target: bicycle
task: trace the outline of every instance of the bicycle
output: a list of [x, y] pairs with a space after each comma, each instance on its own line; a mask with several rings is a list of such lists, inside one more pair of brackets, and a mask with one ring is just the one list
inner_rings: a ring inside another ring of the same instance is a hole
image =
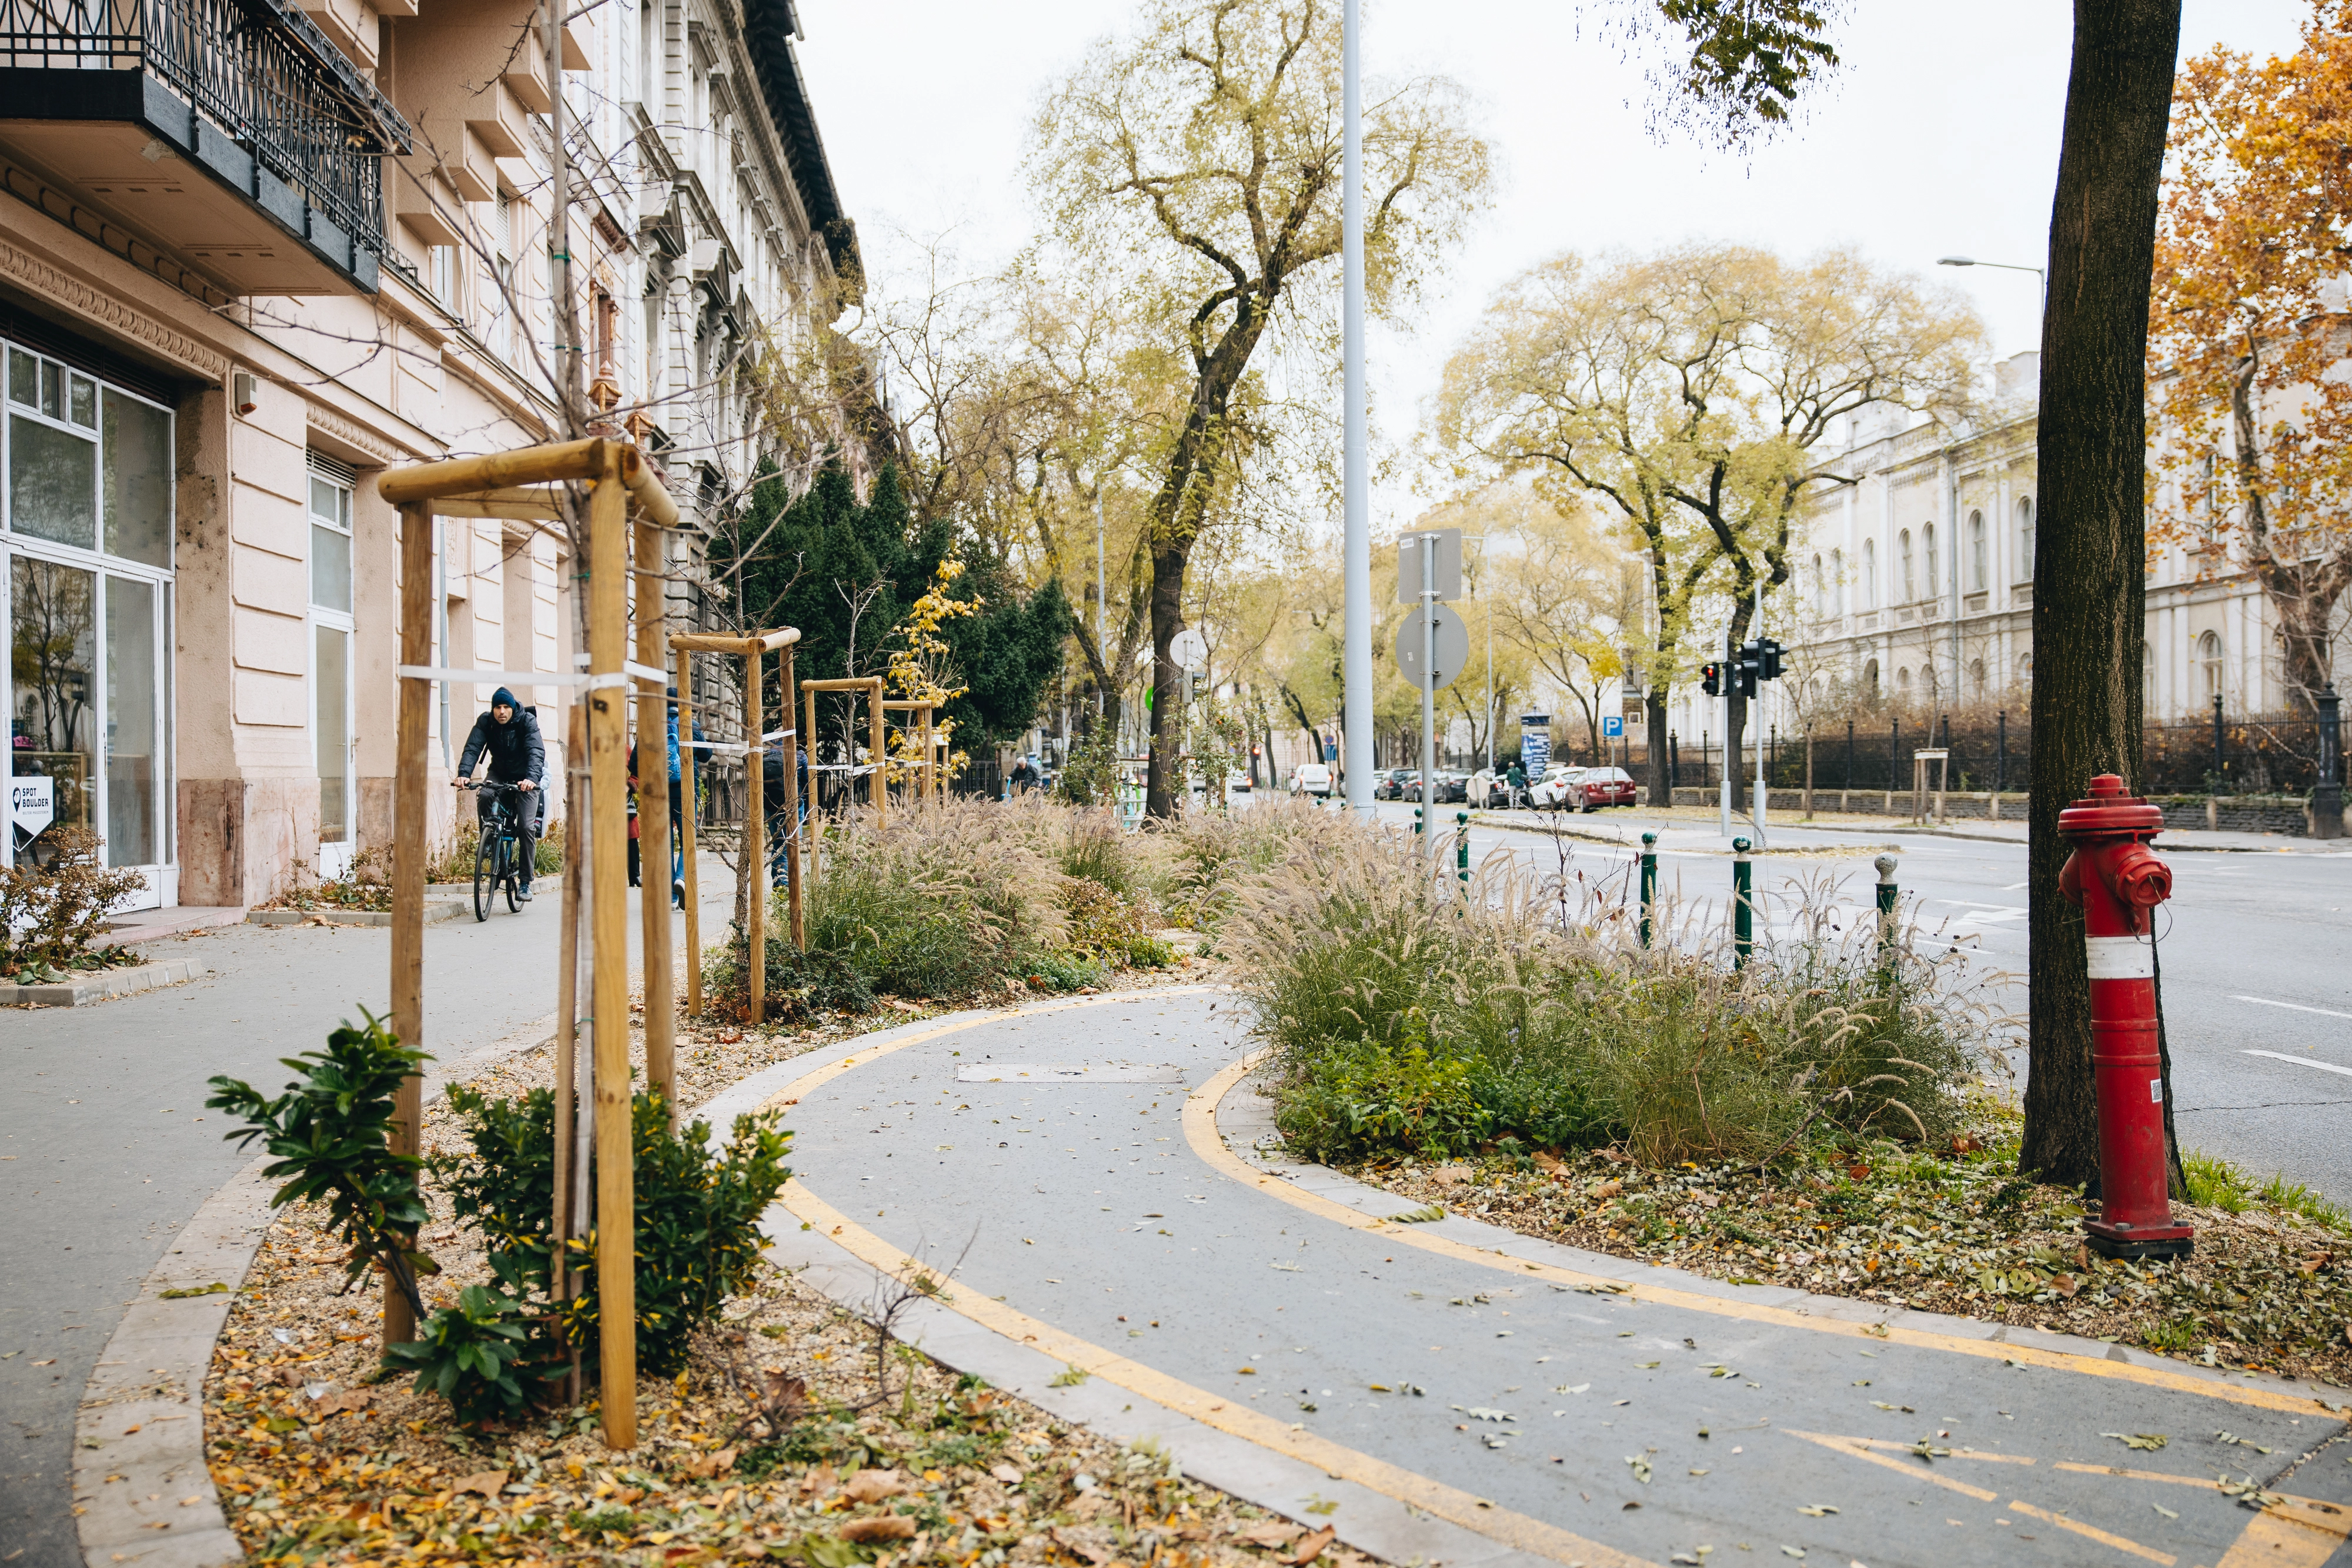
[[520, 839], [517, 833], [513, 800], [522, 794], [518, 786], [485, 780], [478, 783], [460, 781], [457, 788], [491, 791], [488, 810], [481, 817], [479, 843], [474, 870], [472, 904], [478, 923], [485, 921], [502, 887], [509, 912], [520, 912]]

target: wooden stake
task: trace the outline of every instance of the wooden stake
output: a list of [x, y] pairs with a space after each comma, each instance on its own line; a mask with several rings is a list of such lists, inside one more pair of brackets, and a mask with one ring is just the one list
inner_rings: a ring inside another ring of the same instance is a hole
[[877, 677], [872, 681], [868, 698], [870, 749], [876, 766], [873, 775], [872, 795], [876, 817], [875, 826], [877, 834], [887, 828], [887, 795], [882, 681]]
[[[812, 771], [810, 810], [811, 836], [805, 867], [811, 881], [821, 874], [815, 836], [822, 821], [822, 796], [819, 776]], [[822, 755], [817, 748], [818, 732], [816, 725], [817, 692], [814, 685], [805, 683], [801, 685], [806, 711], [803, 733], [814, 769]]]
[[[641, 880], [640, 894], [646, 1071], [648, 1083], [663, 1094], [673, 1130], [678, 1122], [675, 1089], [675, 977], [670, 906], [671, 866], [668, 792], [667, 703], [662, 682], [638, 682], [636, 708]], [[635, 527], [636, 663], [657, 671], [666, 665], [666, 613], [663, 551], [659, 531], [642, 519]]]
[[680, 742], [681, 839], [682, 877], [687, 890], [684, 901], [684, 938], [687, 960], [687, 1012], [688, 1017], [699, 1017], [703, 1004], [698, 923], [698, 884], [696, 843], [698, 807], [697, 757], [692, 744], [691, 653], [681, 646], [676, 651], [676, 662]]
[[795, 650], [790, 643], [782, 649], [780, 674], [780, 712], [784, 728], [782, 758], [786, 825], [785, 847], [787, 864], [790, 934], [794, 947], [805, 950], [801, 803], [797, 778], [800, 738], [794, 726], [794, 681]]
[[755, 643], [745, 650], [744, 696], [747, 789], [742, 841], [747, 868], [746, 949], [745, 960], [748, 988], [747, 1022], [764, 1023], [764, 982], [766, 873], [762, 818], [763, 803], [763, 660]]
[[[569, 1300], [575, 1292], [569, 1268], [568, 1240], [578, 1233], [586, 1206], [576, 1194], [576, 1108], [579, 1098], [577, 1038], [581, 876], [585, 859], [587, 831], [583, 810], [588, 797], [584, 711], [575, 701], [567, 710], [565, 747], [565, 808], [562, 874], [560, 884], [560, 961], [556, 1035], [556, 1079], [553, 1113], [553, 1199], [551, 1295], [557, 1301]], [[565, 1398], [575, 1405], [579, 1399], [579, 1356], [575, 1346], [565, 1385]]]
[[[422, 1044], [422, 958], [426, 849], [426, 767], [430, 687], [425, 680], [400, 680], [396, 720], [394, 813], [393, 918], [390, 939], [391, 1027], [402, 1045], [415, 1050]], [[431, 663], [432, 508], [427, 503], [412, 503], [401, 506], [401, 663], [424, 666]], [[412, 1072], [397, 1089], [391, 1142], [395, 1152], [413, 1155], [421, 1153], [422, 1077]], [[383, 1290], [383, 1342], [385, 1346], [414, 1341], [416, 1328], [411, 1305], [388, 1276]]]
[[587, 604], [591, 684], [587, 692], [589, 766], [592, 777], [592, 897], [597, 1270], [603, 1431], [607, 1447], [624, 1449], [635, 1447], [636, 1372], [634, 1273], [634, 1184], [625, 922], [625, 734], [627, 552], [626, 493], [617, 472], [616, 454], [606, 448], [590, 499]]
[[921, 778], [922, 789], [927, 801], [935, 797], [939, 777], [933, 706], [927, 704], [922, 710], [924, 761]]

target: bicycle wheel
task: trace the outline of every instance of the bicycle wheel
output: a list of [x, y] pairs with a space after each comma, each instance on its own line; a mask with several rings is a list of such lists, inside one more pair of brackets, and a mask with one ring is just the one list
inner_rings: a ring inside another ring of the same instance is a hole
[[519, 913], [521, 907], [520, 863], [520, 841], [512, 836], [502, 836], [499, 841], [500, 879], [504, 888], [508, 906], [510, 912]]
[[486, 921], [495, 896], [497, 868], [497, 847], [499, 841], [494, 831], [483, 839], [478, 846], [472, 886], [472, 905], [478, 923]]

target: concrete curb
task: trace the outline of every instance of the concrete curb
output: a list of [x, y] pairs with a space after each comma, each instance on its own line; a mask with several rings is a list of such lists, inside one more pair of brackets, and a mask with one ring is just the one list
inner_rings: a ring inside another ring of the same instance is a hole
[[[1442, 1563], [1457, 1568], [1559, 1568], [1558, 1563], [1421, 1511], [1393, 1498], [1206, 1425], [1151, 1399], [1097, 1379], [1057, 1388], [1052, 1383], [1066, 1367], [1038, 1350], [1015, 1343], [935, 1301], [916, 1301], [899, 1312], [899, 1335], [944, 1365], [974, 1375], [1121, 1446], [1146, 1438], [1158, 1441], [1187, 1476], [1310, 1528], [1331, 1524], [1346, 1544], [1394, 1563]], [[899, 1290], [898, 1282], [814, 1229], [779, 1202], [763, 1217], [769, 1256], [845, 1309], [870, 1318]], [[693, 1113], [711, 1121], [714, 1141], [733, 1116], [752, 1111], [802, 1075], [912, 1034], [1067, 1006], [1059, 1002], [950, 1014], [809, 1053], [772, 1066], [719, 1093]], [[1146, 1000], [1158, 992], [1108, 993], [1103, 1002]]]
[[[133, 1561], [145, 1568], [216, 1568], [243, 1562], [244, 1551], [226, 1521], [205, 1459], [203, 1386], [216, 1340], [272, 1219], [272, 1184], [260, 1175], [271, 1158], [264, 1155], [243, 1169], [208, 1197], [180, 1232], [179, 1244], [146, 1276], [135, 1302], [113, 1332], [83, 1392], [77, 1421], [72, 1490], [86, 1568], [109, 1568]], [[462, 1056], [435, 1062], [425, 1087], [425, 1103], [430, 1104], [446, 1087], [499, 1059], [546, 1044], [552, 1037], [552, 1013]], [[163, 1301], [165, 1290], [203, 1290], [217, 1282], [229, 1289], [198, 1297]]]
[[[390, 911], [359, 911], [323, 907], [310, 910], [279, 909], [256, 909], [245, 915], [246, 924], [266, 926], [286, 926], [310, 924], [367, 927], [389, 927], [394, 918]], [[468, 912], [467, 904], [453, 901], [427, 901], [423, 919], [425, 925], [451, 921]]]
[[58, 984], [0, 985], [0, 1006], [28, 1005], [66, 1008], [76, 1007], [184, 983], [211, 974], [209, 966], [189, 959], [177, 959], [98, 972]]
[[[1872, 823], [1858, 826], [1783, 821], [1778, 826], [1814, 833], [1850, 833], [1866, 841], [1870, 835], [1937, 838], [2026, 847], [2025, 837], [1962, 829], [1926, 827], [1905, 822]], [[2158, 847], [2167, 852], [2258, 854], [2352, 855], [2352, 841], [2343, 850], [2319, 847], [2321, 841], [2283, 841], [2276, 844], [2220, 844], [2188, 841], [2175, 838], [2161, 838]], [[1538, 822], [1474, 813], [1472, 825], [1549, 837], [1556, 831], [1561, 836], [1632, 852], [1637, 851], [1639, 829], [1628, 830], [1632, 837], [1619, 838], [1565, 826], [1555, 829]], [[1847, 845], [1795, 845], [1791, 849], [1861, 852], [1874, 848], [1897, 849], [1897, 844], [1878, 845], [1866, 841]], [[1730, 849], [1678, 845], [1671, 852], [1729, 856]]]
[[[1580, 1271], [1634, 1286], [1651, 1285], [1842, 1322], [1886, 1325], [1928, 1333], [2163, 1370], [2198, 1381], [2263, 1383], [2312, 1401], [2314, 1407], [2345, 1414], [2352, 1400], [2324, 1400], [2309, 1385], [2200, 1365], [2094, 1339], [1780, 1286], [1740, 1286], [1675, 1268], [1601, 1253], [1534, 1238], [1508, 1228], [1451, 1214], [1424, 1227], [1430, 1233], [1503, 1256]], [[1398, 1197], [1321, 1166], [1268, 1159], [1263, 1149], [1277, 1145], [1271, 1101], [1256, 1092], [1263, 1074], [1253, 1071], [1229, 1092], [1215, 1117], [1219, 1135], [1237, 1157], [1302, 1189], [1364, 1214], [1383, 1218], [1397, 1211]]]

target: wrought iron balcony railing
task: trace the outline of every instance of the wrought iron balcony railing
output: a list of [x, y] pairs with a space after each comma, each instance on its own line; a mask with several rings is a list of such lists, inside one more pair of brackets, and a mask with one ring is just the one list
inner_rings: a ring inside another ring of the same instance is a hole
[[383, 249], [383, 155], [407, 152], [411, 134], [408, 124], [302, 12], [269, 0], [0, 0], [0, 68], [95, 71], [146, 71], [368, 250]]

